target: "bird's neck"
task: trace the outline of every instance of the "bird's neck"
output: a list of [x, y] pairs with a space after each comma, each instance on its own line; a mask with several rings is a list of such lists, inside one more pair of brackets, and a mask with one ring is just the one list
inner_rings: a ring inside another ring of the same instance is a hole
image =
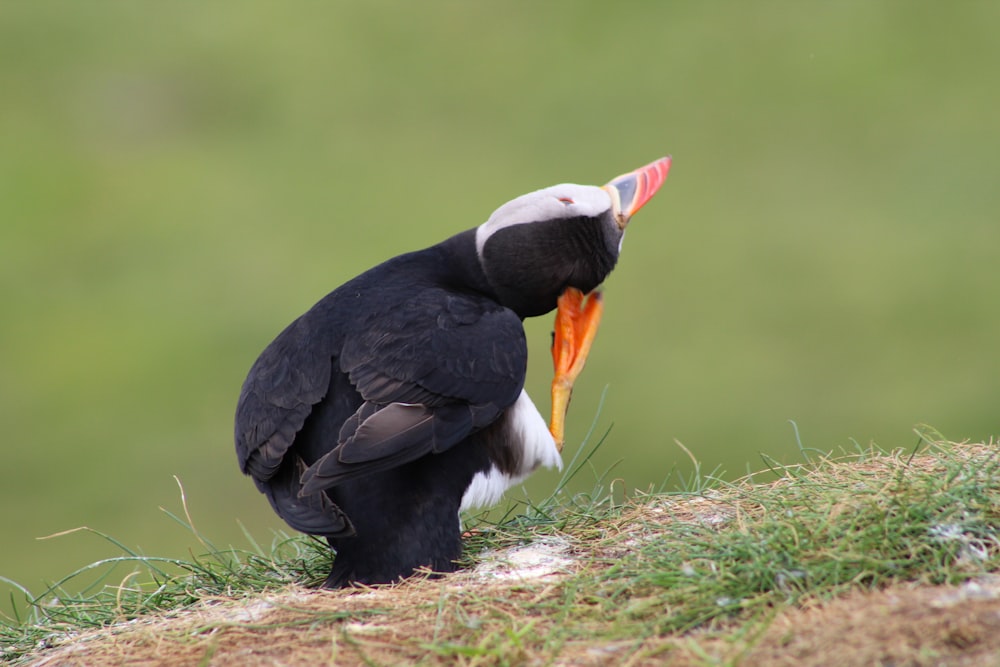
[[477, 251], [475, 236], [477, 229], [473, 228], [452, 236], [431, 249], [441, 253], [443, 265], [447, 267], [450, 281], [454, 287], [479, 292], [497, 301], [496, 292], [489, 282], [480, 262]]

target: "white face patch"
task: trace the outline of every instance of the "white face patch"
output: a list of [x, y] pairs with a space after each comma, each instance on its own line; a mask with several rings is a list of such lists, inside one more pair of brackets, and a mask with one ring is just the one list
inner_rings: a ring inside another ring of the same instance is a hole
[[611, 196], [603, 189], [596, 186], [587, 186], [572, 184], [561, 184], [520, 196], [504, 204], [493, 213], [488, 220], [477, 228], [476, 237], [477, 254], [482, 258], [483, 247], [490, 236], [497, 231], [510, 226], [577, 217], [596, 217], [611, 208]]

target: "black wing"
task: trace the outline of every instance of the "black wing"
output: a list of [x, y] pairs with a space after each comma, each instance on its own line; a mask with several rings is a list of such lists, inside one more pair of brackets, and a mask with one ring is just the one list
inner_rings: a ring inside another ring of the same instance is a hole
[[[431, 452], [442, 452], [492, 421], [515, 400], [523, 386], [527, 355], [522, 322], [513, 312], [484, 297], [430, 287], [407, 299], [388, 302], [347, 324], [331, 316], [329, 307], [317, 307], [297, 320], [278, 336], [254, 364], [244, 384], [236, 414], [236, 447], [241, 469], [253, 477], [283, 518], [300, 531], [334, 533], [333, 525], [350, 526], [319, 491], [348, 479], [400, 465]], [[334, 414], [344, 414], [319, 428], [309, 428], [304, 443], [300, 433], [317, 403], [324, 402], [324, 409], [337, 402]], [[301, 477], [301, 502], [293, 503], [303, 457], [311, 464]], [[321, 532], [315, 528], [325, 520], [331, 527]]]
[[307, 466], [300, 456], [289, 451], [314, 407], [329, 391], [332, 374], [331, 360], [333, 349], [329, 322], [318, 306], [292, 323], [264, 350], [253, 365], [243, 386], [237, 408], [235, 423], [235, 441], [238, 460], [241, 470], [252, 477], [259, 490], [265, 494], [276, 513], [295, 529], [307, 533], [346, 537], [354, 532], [351, 522], [324, 493], [300, 498], [300, 476]]
[[235, 441], [240, 469], [258, 482], [265, 482], [277, 474], [285, 455], [315, 404], [325, 396], [330, 385], [333, 352], [329, 330], [324, 332], [324, 319], [311, 310], [288, 326], [261, 354], [252, 367], [242, 388], [235, 419]]
[[336, 434], [337, 447], [315, 462], [302, 476], [303, 494], [310, 494], [352, 478], [395, 467], [430, 453], [442, 452], [493, 421], [516, 400], [524, 381], [527, 352], [521, 320], [511, 311], [484, 297], [455, 293], [440, 289], [426, 289], [391, 309], [384, 310], [349, 334], [338, 358], [338, 370], [345, 373], [364, 401]]

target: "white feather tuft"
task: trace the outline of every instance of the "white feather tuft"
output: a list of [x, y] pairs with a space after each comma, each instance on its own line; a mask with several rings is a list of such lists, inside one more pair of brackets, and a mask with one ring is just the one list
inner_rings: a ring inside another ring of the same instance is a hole
[[540, 467], [562, 469], [562, 459], [545, 421], [526, 392], [523, 389], [517, 400], [506, 413], [507, 424], [511, 437], [511, 446], [522, 448], [521, 468], [512, 474], [503, 473], [494, 464], [488, 471], [477, 473], [463, 496], [460, 511], [491, 505], [499, 501], [507, 489], [523, 481], [533, 472]]

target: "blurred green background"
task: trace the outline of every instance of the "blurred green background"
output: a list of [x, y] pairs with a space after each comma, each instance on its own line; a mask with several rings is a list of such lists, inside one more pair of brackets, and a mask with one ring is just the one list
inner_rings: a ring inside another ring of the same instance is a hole
[[[570, 410], [570, 449], [583, 438], [608, 387], [596, 431], [614, 427], [594, 463], [636, 489], [692, 469], [676, 438], [703, 463], [732, 477], [761, 468], [760, 451], [784, 461], [799, 460], [790, 420], [796, 420], [805, 446], [830, 449], [874, 441], [885, 447], [915, 445], [914, 425], [926, 421], [954, 440], [996, 435], [1000, 376], [1000, 186], [1000, 2], [727, 2], [303, 3], [95, 3], [3, 2], [0, 6], [0, 419], [4, 439], [0, 472], [0, 574], [32, 588], [116, 550], [91, 534], [36, 541], [41, 536], [86, 524], [150, 555], [180, 556], [203, 548], [157, 508], [180, 512], [179, 476], [198, 529], [217, 543], [246, 545], [237, 521], [264, 543], [281, 524], [235, 464], [230, 423], [240, 384], [257, 354], [286, 324], [335, 286], [379, 261], [481, 223], [500, 203], [530, 190], [564, 181], [598, 184], [669, 152], [675, 163], [666, 187], [632, 222], [619, 268], [606, 283], [606, 319]], [[528, 387], [544, 413], [548, 405], [550, 316], [529, 323], [533, 356]], [[533, 496], [550, 491], [558, 476], [543, 472], [532, 481]]]

